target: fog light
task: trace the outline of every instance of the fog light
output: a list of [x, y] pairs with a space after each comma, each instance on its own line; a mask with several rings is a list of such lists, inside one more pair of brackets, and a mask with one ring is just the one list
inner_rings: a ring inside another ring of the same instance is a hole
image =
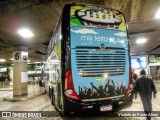
[[69, 113], [72, 114], [72, 115], [76, 113], [72, 111]]
[[93, 108], [93, 106], [83, 106], [83, 109]]
[[121, 101], [117, 104], [123, 104], [127, 101]]

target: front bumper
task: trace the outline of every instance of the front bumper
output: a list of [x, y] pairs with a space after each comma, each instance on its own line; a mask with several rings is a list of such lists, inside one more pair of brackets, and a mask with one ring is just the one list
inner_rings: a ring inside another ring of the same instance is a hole
[[[133, 94], [131, 93], [127, 95], [126, 95], [123, 97], [111, 99], [104, 100], [92, 101], [83, 102], [81, 101], [75, 101], [71, 100], [68, 98], [64, 97], [64, 113], [91, 113], [91, 114], [95, 113], [114, 112], [119, 111], [123, 109], [131, 106], [133, 101]], [[102, 106], [107, 107], [105, 108], [110, 107], [107, 109], [101, 110]]]

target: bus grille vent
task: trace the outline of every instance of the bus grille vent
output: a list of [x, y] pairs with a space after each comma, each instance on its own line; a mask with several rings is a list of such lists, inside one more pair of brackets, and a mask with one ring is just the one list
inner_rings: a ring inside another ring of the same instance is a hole
[[76, 50], [76, 63], [78, 68], [78, 72], [81, 77], [103, 77], [104, 75], [111, 76], [123, 75], [125, 71], [125, 49], [121, 48], [106, 48], [105, 51], [101, 51], [100, 49], [94, 48], [81, 47], [77, 47]]

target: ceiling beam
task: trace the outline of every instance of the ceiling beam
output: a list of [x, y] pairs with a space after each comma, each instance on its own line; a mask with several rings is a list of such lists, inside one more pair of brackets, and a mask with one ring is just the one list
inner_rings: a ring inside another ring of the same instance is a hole
[[59, 1], [61, 0], [3, 0], [3, 1], [1, 0], [0, 3], [0, 14], [4, 14], [8, 12], [10, 12], [22, 10], [32, 7], [34, 7], [42, 5], [50, 4], [50, 3]]
[[[158, 48], [160, 48], [160, 44], [157, 45], [151, 49], [150, 50], [149, 49], [147, 53], [149, 54], [154, 52], [158, 52], [159, 50], [160, 53], [160, 49]], [[158, 51], [156, 51], [157, 49]]]
[[159, 8], [160, 4], [160, 0], [145, 0], [145, 2], [143, 4], [143, 9], [141, 10], [141, 14], [140, 19], [147, 19], [154, 18], [154, 17], [156, 13]]
[[159, 35], [160, 31], [152, 31], [150, 32], [149, 30], [148, 32], [144, 32], [136, 34], [129, 35], [130, 39], [130, 40], [134, 40], [141, 37], [141, 38], [144, 37], [151, 40], [158, 39], [159, 39]]
[[132, 0], [131, 7], [130, 16], [130, 20], [131, 22], [136, 21], [137, 21], [141, 14], [141, 8], [142, 10], [144, 0]]
[[137, 32], [142, 31], [155, 29], [156, 30], [160, 28], [159, 19], [145, 19], [147, 20], [143, 20], [132, 22], [128, 22], [128, 28], [129, 32]]
[[130, 15], [129, 17], [130, 14], [131, 0], [104, 0], [104, 5], [106, 8], [110, 8], [118, 10], [123, 13], [126, 19], [126, 21], [129, 21], [130, 19]]
[[[104, 0], [104, 3], [105, 7], [114, 9], [122, 11], [126, 6], [126, 4], [129, 2], [125, 2], [128, 0]], [[125, 4], [124, 5], [124, 3], [125, 3]]]
[[4, 13], [19, 11], [30, 8], [44, 5], [44, 6], [52, 3], [56, 3], [58, 5], [63, 5], [61, 6], [62, 8], [65, 4], [70, 3], [85, 3], [83, 2], [90, 4], [95, 4], [99, 5], [97, 4], [103, 5], [104, 1], [103, 3], [103, 0], [84, 0], [86, 1], [82, 0], [3, 0], [3, 1], [1, 0], [0, 3], [0, 14], [6, 14]]

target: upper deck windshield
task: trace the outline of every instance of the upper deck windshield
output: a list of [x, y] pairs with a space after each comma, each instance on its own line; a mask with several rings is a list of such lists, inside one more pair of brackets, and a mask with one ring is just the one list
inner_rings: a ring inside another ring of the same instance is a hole
[[102, 7], [96, 6], [90, 6], [79, 5], [75, 6], [72, 6], [71, 8], [70, 19], [70, 23], [71, 27], [79, 26], [92, 27], [98, 28], [111, 29], [115, 29], [119, 30], [126, 31], [126, 26], [124, 17], [122, 13], [118, 11], [111, 9], [107, 9]]

